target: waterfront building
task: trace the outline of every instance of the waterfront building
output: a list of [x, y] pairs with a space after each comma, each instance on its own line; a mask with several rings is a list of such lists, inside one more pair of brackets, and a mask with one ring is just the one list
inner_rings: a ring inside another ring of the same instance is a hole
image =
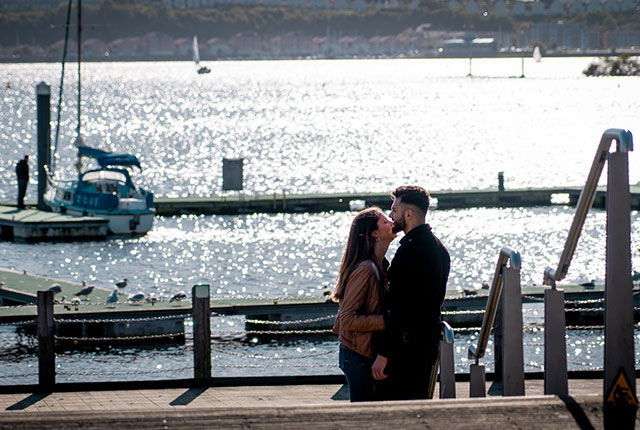
[[232, 48], [235, 54], [242, 57], [254, 58], [259, 56], [263, 52], [262, 47], [262, 41], [259, 35], [255, 32], [246, 31], [238, 33], [229, 39], [229, 44]]
[[228, 58], [232, 56], [233, 51], [230, 45], [225, 41], [221, 39], [217, 38], [213, 38], [206, 41], [206, 47], [204, 51], [210, 56], [214, 58]]

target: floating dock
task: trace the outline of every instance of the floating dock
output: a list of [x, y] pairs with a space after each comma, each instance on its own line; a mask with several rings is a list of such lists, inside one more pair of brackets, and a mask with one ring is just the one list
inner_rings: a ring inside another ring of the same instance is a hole
[[10, 206], [0, 206], [0, 240], [20, 242], [33, 242], [53, 240], [57, 241], [66, 240], [83, 240], [106, 239], [108, 230], [108, 220], [95, 217], [78, 217], [33, 209], [20, 209]]
[[[270, 195], [251, 196], [242, 194], [214, 197], [158, 198], [155, 201], [156, 214], [162, 216], [171, 216], [189, 214], [204, 214], [229, 215], [251, 213], [309, 213], [358, 210], [367, 206], [376, 205], [386, 209], [391, 203], [390, 193], [348, 193], [326, 194], [296, 194], [274, 193]], [[461, 191], [436, 191], [430, 192], [439, 209], [448, 209], [482, 207], [492, 208], [497, 207], [526, 207], [560, 205], [576, 205], [582, 189], [577, 187], [560, 188], [493, 190]], [[640, 209], [640, 185], [631, 186], [631, 209]], [[603, 187], [597, 192], [593, 207], [605, 208], [606, 191]]]
[[[70, 303], [71, 298], [82, 288], [81, 284], [0, 269], [0, 280], [3, 284], [0, 291], [0, 324], [35, 325], [36, 306], [22, 306], [36, 303], [37, 291], [45, 291], [54, 283], [61, 285], [62, 291], [56, 295], [54, 308], [55, 318], [65, 323], [59, 325], [58, 336], [79, 336], [97, 339], [122, 337], [155, 336], [155, 340], [180, 340], [184, 338], [184, 320], [192, 315], [191, 300], [175, 301], [161, 300], [154, 303], [142, 302], [130, 303], [123, 294], [117, 304], [109, 305], [105, 303], [111, 291], [97, 286], [86, 300]], [[279, 331], [295, 330], [329, 334], [339, 305], [320, 297], [280, 297], [274, 298], [212, 298], [210, 304], [212, 316], [245, 316], [244, 331], [240, 328], [238, 335], [267, 333], [272, 336], [277, 336]], [[578, 326], [602, 324], [604, 312], [603, 287], [564, 286], [566, 303], [565, 307], [567, 326]], [[442, 317], [456, 329], [477, 328], [481, 323], [486, 306], [488, 290], [477, 290], [474, 295], [467, 295], [454, 291], [448, 291], [442, 309]], [[522, 287], [523, 303], [543, 302], [545, 287]], [[636, 308], [640, 306], [640, 291], [635, 289], [634, 300]], [[635, 321], [640, 320], [640, 312], [635, 311]]]

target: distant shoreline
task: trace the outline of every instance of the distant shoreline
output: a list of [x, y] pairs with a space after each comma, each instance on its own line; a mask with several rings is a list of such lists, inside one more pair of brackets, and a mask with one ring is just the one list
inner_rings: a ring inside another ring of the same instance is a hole
[[[300, 60], [334, 60], [357, 59], [466, 59], [470, 56], [452, 55], [439, 55], [403, 56], [374, 56], [352, 57], [331, 57], [317, 56], [295, 57], [261, 57], [257, 58], [235, 57], [212, 59], [203, 58], [202, 63], [224, 61], [277, 61]], [[608, 57], [626, 54], [633, 56], [640, 56], [640, 50], [622, 50], [614, 52], [610, 50], [592, 50], [580, 52], [551, 51], [545, 52], [544, 57]], [[191, 58], [174, 58], [141, 56], [142, 57], [95, 57], [83, 58], [82, 62], [180, 62], [191, 61]], [[39, 63], [60, 63], [60, 58], [44, 57], [4, 58], [0, 57], [0, 63], [4, 64]], [[499, 52], [495, 54], [489, 54], [485, 53], [474, 55], [471, 58], [531, 58], [531, 52], [527, 51], [521, 52]], [[66, 62], [73, 63], [77, 62], [73, 59]]]

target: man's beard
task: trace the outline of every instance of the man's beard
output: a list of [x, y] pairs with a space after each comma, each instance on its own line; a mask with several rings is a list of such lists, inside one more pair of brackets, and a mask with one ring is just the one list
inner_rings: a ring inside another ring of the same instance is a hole
[[401, 218], [396, 221], [397, 220], [394, 220], [394, 224], [392, 228], [392, 232], [394, 233], [398, 233], [405, 230], [406, 224], [403, 218]]

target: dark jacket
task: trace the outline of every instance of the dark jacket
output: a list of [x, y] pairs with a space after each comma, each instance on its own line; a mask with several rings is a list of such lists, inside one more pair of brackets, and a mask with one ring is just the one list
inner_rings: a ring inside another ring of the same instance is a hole
[[432, 232], [430, 225], [426, 224], [414, 228], [401, 240], [388, 272], [389, 292], [383, 294], [383, 310], [385, 317], [385, 330], [376, 340], [377, 352], [393, 362], [394, 356], [399, 357], [405, 354], [418, 355], [430, 360], [435, 359], [440, 331], [440, 309], [444, 299], [450, 268], [450, 257], [446, 248]]
[[29, 168], [28, 163], [25, 159], [21, 159], [17, 164], [16, 167], [16, 171], [17, 179], [20, 180], [24, 180], [28, 181], [29, 179]]

